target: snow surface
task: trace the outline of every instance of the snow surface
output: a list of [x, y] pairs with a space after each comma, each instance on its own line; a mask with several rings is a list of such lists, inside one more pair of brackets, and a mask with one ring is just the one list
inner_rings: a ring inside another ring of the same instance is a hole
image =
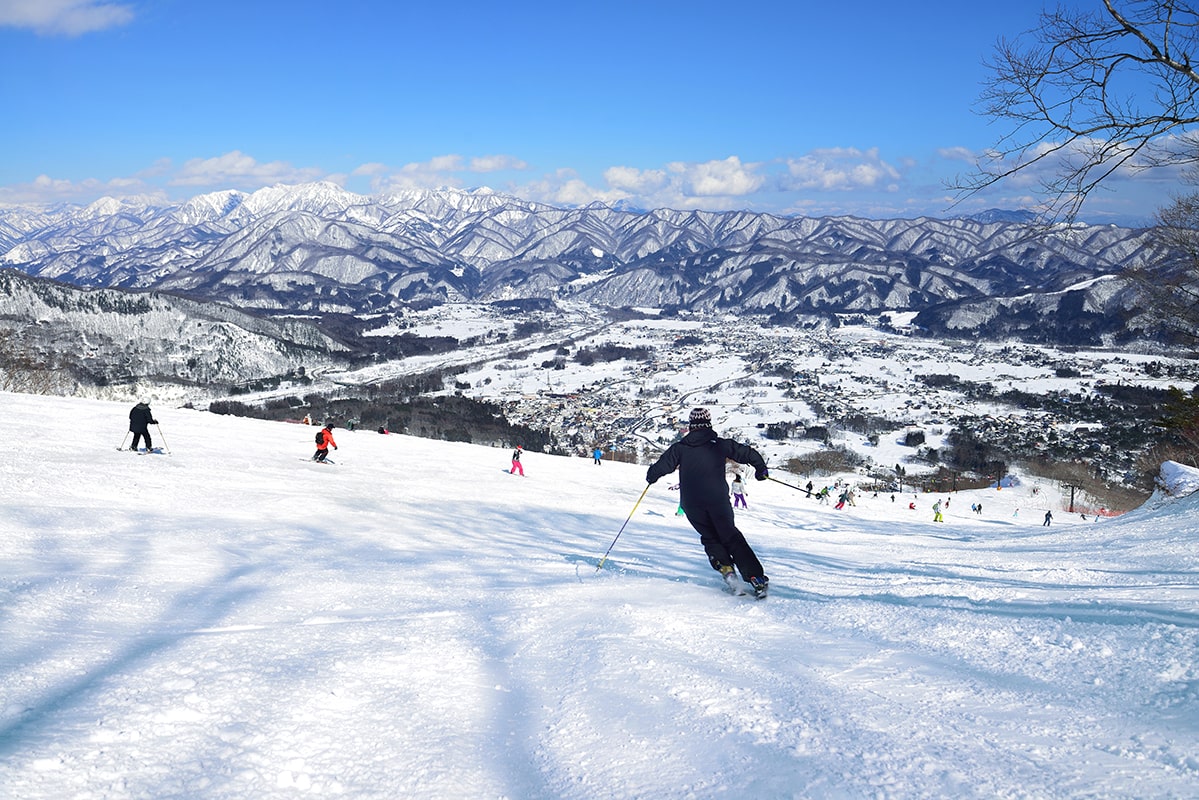
[[[0, 465], [0, 796], [7, 798], [261, 798], [302, 796], [484, 798], [1199, 797], [1199, 571], [1194, 494], [1110, 520], [1085, 521], [1060, 509], [1060, 496], [1027, 485], [953, 494], [944, 525], [931, 522], [934, 496], [868, 497], [841, 513], [777, 482], [753, 483], [739, 522], [773, 579], [766, 602], [723, 594], [665, 479], [644, 493], [644, 467], [526, 453], [526, 478], [508, 475], [508, 450], [340, 429], [334, 467], [311, 464], [312, 428], [156, 407], [170, 456], [118, 452], [129, 406], [101, 401], [0, 394], [6, 427], [28, 449]], [[1170, 484], [1197, 486], [1196, 476], [1172, 464]], [[626, 522], [603, 571], [596, 564]]]

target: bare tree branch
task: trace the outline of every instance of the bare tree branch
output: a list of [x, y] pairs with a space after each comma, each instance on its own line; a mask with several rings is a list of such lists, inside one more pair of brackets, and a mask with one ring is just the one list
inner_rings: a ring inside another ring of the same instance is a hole
[[1007, 125], [1007, 130], [973, 173], [956, 181], [960, 199], [1022, 173], [1037, 179], [1047, 199], [1048, 215], [1074, 219], [1088, 195], [1119, 170], [1141, 170], [1159, 166], [1199, 163], [1199, 142], [1186, 132], [1199, 121], [1199, 74], [1191, 64], [1199, 61], [1199, 13], [1191, 3], [1168, 0], [1103, 0], [1103, 11], [1087, 12], [1060, 8], [1042, 13], [1040, 27], [1012, 41], [1000, 40], [989, 66], [992, 75], [980, 97], [981, 112]]

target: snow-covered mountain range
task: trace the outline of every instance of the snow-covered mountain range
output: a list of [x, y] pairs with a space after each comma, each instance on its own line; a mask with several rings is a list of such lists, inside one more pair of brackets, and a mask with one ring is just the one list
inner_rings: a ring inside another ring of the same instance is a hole
[[85, 207], [0, 208], [0, 265], [81, 286], [166, 291], [251, 309], [349, 313], [388, 312], [410, 303], [527, 299], [578, 300], [609, 307], [647, 307], [755, 314], [785, 322], [838, 313], [921, 312], [919, 324], [931, 330], [985, 329], [1001, 336], [1016, 331], [1034, 338], [1091, 341], [1123, 337], [1139, 326], [1135, 293], [1117, 276], [1124, 267], [1160, 260], [1164, 254], [1148, 230], [1076, 225], [1047, 229], [1022, 222], [945, 219], [792, 218], [743, 211], [715, 212], [662, 209], [636, 212], [595, 204], [580, 208], [555, 208], [483, 190], [415, 190], [387, 196], [359, 196], [327, 182], [265, 189], [249, 194], [229, 191], [203, 195], [173, 206], [107, 198]]
[[339, 362], [348, 348], [305, 321], [285, 318], [272, 319], [246, 313], [222, 304], [196, 301], [160, 293], [133, 293], [110, 289], [85, 290], [52, 281], [34, 279], [12, 270], [0, 270], [0, 333], [6, 337], [0, 351], [0, 370], [10, 388], [22, 388], [20, 363], [53, 369], [53, 385], [46, 385], [44, 368], [42, 388], [57, 393], [73, 393], [78, 386], [101, 387], [114, 384], [228, 385]]

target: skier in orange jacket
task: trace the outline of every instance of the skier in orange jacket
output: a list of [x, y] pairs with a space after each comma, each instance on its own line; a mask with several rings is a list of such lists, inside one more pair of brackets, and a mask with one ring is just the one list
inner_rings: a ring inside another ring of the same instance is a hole
[[333, 423], [329, 422], [323, 428], [317, 435], [318, 443], [318, 447], [311, 460], [322, 462], [326, 460], [330, 446], [336, 450], [337, 446], [332, 435]]

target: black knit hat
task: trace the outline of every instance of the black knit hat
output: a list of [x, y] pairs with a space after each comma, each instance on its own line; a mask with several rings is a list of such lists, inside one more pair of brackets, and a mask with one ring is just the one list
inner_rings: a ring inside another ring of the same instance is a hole
[[697, 407], [691, 411], [689, 421], [689, 427], [693, 428], [704, 427], [711, 427], [711, 416], [708, 409], [701, 407]]

